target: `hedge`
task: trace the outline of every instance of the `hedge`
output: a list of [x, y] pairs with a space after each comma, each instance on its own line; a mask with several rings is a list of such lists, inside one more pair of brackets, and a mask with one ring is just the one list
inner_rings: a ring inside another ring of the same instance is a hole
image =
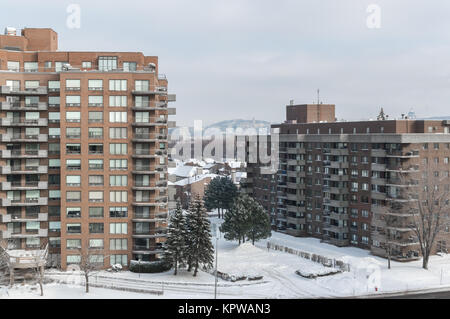
[[167, 271], [171, 269], [173, 267], [168, 263], [163, 261], [159, 261], [147, 262], [141, 261], [139, 267], [139, 261], [133, 260], [131, 260], [129, 269], [131, 272], [140, 273], [158, 273]]

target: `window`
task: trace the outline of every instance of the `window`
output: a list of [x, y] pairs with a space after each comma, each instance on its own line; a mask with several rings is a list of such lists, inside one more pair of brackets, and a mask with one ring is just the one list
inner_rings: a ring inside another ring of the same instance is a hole
[[24, 71], [27, 72], [38, 72], [38, 62], [24, 62]]
[[127, 223], [110, 223], [110, 234], [127, 234]]
[[49, 69], [52, 68], [52, 61], [45, 61], [44, 63], [44, 67], [45, 69]]
[[127, 139], [127, 128], [125, 127], [114, 127], [109, 129], [109, 138], [112, 139]]
[[61, 222], [57, 221], [58, 222], [51, 222], [50, 220], [49, 225], [49, 231], [52, 232], [60, 232], [61, 228]]
[[60, 97], [58, 96], [50, 96], [48, 102], [50, 107], [59, 107], [60, 105]]
[[48, 115], [49, 123], [59, 123], [60, 121], [60, 112], [49, 112]]
[[81, 128], [79, 127], [67, 127], [66, 130], [66, 137], [69, 139], [79, 139], [81, 136]]
[[66, 162], [66, 169], [69, 170], [81, 170], [81, 160], [79, 159], [67, 159]]
[[35, 89], [39, 87], [39, 81], [37, 80], [33, 80], [35, 81], [25, 81], [25, 89]]
[[135, 112], [135, 121], [138, 123], [148, 123], [150, 118], [149, 112]]
[[109, 90], [112, 91], [127, 91], [127, 80], [109, 80]]
[[60, 217], [60, 206], [49, 206], [48, 209], [49, 216], [56, 217]]
[[60, 137], [60, 128], [50, 127], [49, 130], [49, 138], [54, 139], [59, 139]]
[[94, 218], [102, 218], [104, 215], [104, 211], [103, 207], [89, 207], [89, 217]]
[[50, 237], [49, 240], [49, 247], [52, 248], [60, 248], [61, 244], [61, 242], [60, 238], [54, 237]]
[[79, 123], [81, 118], [80, 112], [66, 112], [66, 121], [68, 122], [72, 122]]
[[9, 71], [13, 71], [18, 72], [20, 71], [20, 62], [14, 61], [7, 61], [7, 68]]
[[81, 186], [81, 176], [79, 175], [67, 175], [66, 178], [66, 185], [68, 186], [77, 187]]
[[81, 239], [67, 239], [66, 243], [66, 247], [69, 249], [80, 249], [81, 247]]
[[82, 68], [92, 68], [92, 62], [88, 61], [83, 61], [82, 64]]
[[132, 72], [136, 71], [137, 67], [137, 63], [135, 62], [123, 62], [123, 71], [128, 72]]
[[79, 207], [67, 207], [66, 210], [66, 214], [67, 218], [80, 218], [81, 216], [81, 208]]
[[103, 106], [103, 96], [99, 95], [95, 95], [95, 96], [90, 95], [88, 98], [88, 106], [92, 106], [96, 107], [101, 106], [99, 107]]
[[110, 143], [110, 154], [113, 155], [126, 155], [127, 153], [127, 144], [125, 143]]
[[103, 249], [104, 247], [104, 240], [102, 239], [89, 239], [89, 248], [99, 249]]
[[48, 90], [51, 92], [56, 92], [60, 91], [60, 81], [48, 81]]
[[127, 175], [110, 175], [110, 186], [127, 186]]
[[103, 154], [103, 144], [92, 144], [92, 143], [88, 145], [89, 154], [100, 155], [98, 154]]
[[102, 223], [89, 223], [89, 233], [104, 233], [104, 224]]
[[72, 224], [67, 224], [67, 233], [76, 233], [80, 234], [81, 232], [81, 223], [70, 223]]
[[110, 191], [110, 202], [122, 202], [126, 203], [127, 202], [127, 198], [128, 192], [126, 191]]
[[88, 137], [94, 139], [102, 139], [103, 137], [103, 128], [99, 127], [100, 128], [90, 127], [88, 129]]
[[60, 159], [49, 159], [49, 169], [60, 169]]
[[67, 191], [66, 194], [66, 198], [67, 202], [80, 202], [81, 200], [81, 192], [79, 191]]
[[55, 72], [61, 72], [62, 70], [62, 68], [64, 64], [68, 64], [68, 62], [55, 62]]
[[149, 97], [147, 96], [136, 96], [135, 99], [135, 106], [138, 107], [148, 107], [149, 105]]
[[103, 121], [103, 112], [89, 112], [88, 117], [89, 124], [90, 123], [102, 123]]
[[128, 250], [128, 240], [126, 239], [110, 239], [110, 250]]
[[66, 79], [66, 91], [80, 91], [81, 81], [78, 79]]
[[109, 119], [110, 123], [127, 123], [127, 112], [109, 112]]
[[81, 256], [79, 255], [67, 255], [66, 258], [66, 263], [69, 264], [79, 264], [81, 261]]
[[113, 159], [115, 160], [110, 160], [110, 170], [128, 170], [127, 159]]
[[110, 213], [110, 217], [113, 218], [126, 218], [128, 214], [128, 207], [110, 207], [109, 209]]
[[103, 191], [89, 191], [89, 201], [92, 202], [103, 202]]
[[98, 59], [98, 70], [103, 71], [108, 71], [112, 70], [117, 69], [117, 57], [107, 56], [100, 56]]
[[135, 90], [138, 91], [149, 91], [149, 81], [147, 80], [136, 80], [135, 83]]
[[128, 264], [127, 260], [128, 256], [126, 254], [124, 255], [111, 255], [110, 258], [110, 263], [111, 265], [120, 264], [125, 266]]
[[89, 159], [89, 169], [92, 170], [103, 170], [103, 160], [101, 159]]
[[102, 91], [103, 89], [103, 80], [99, 79], [94, 79], [96, 80], [88, 80], [88, 90], [98, 91]]
[[127, 96], [110, 96], [109, 99], [109, 106], [112, 107], [126, 107], [127, 105]]
[[66, 144], [66, 154], [71, 154], [80, 155], [81, 153], [81, 144], [68, 144], [70, 143]]
[[104, 176], [102, 175], [89, 175], [89, 186], [103, 186], [104, 184]]
[[81, 104], [81, 99], [79, 95], [67, 95], [66, 98], [66, 106], [70, 107], [75, 106], [80, 106]]

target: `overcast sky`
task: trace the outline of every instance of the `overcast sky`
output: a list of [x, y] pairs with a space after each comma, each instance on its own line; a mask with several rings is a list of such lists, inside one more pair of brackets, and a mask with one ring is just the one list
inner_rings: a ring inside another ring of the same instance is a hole
[[[391, 117], [397, 117], [413, 108], [418, 116], [450, 115], [450, 0], [394, 0], [177, 0], [75, 1], [15, 0], [2, 2], [0, 13], [1, 27], [50, 27], [59, 33], [60, 50], [95, 51], [101, 50], [122, 51], [142, 51], [147, 55], [159, 55], [160, 71], [168, 76], [170, 93], [176, 93], [177, 124], [191, 126], [196, 119], [204, 120], [206, 124], [227, 119], [256, 119], [278, 122], [284, 121], [286, 104], [292, 99], [297, 103], [310, 103], [317, 100], [316, 91], [320, 87], [322, 102], [336, 104], [337, 117], [352, 120], [375, 118], [381, 105]], [[66, 9], [70, 3], [79, 3], [81, 10], [81, 24], [79, 29], [69, 29], [66, 25], [67, 16]], [[367, 28], [367, 6], [374, 3], [381, 7], [381, 28]]]

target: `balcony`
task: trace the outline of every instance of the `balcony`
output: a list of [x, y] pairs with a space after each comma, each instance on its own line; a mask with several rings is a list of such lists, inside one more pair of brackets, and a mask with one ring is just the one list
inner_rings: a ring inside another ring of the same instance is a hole
[[371, 152], [371, 156], [374, 157], [385, 157], [386, 155], [386, 150], [382, 149], [372, 149]]
[[16, 134], [18, 135], [12, 134], [5, 134], [1, 136], [1, 141], [4, 142], [47, 142], [48, 140], [48, 136], [47, 134], [29, 135], [22, 135]]
[[168, 138], [168, 136], [164, 134], [161, 134], [149, 133], [147, 134], [134, 134], [133, 138], [132, 139], [133, 142], [150, 142], [148, 143], [155, 142], [167, 142]]
[[37, 181], [35, 182], [27, 182], [23, 184], [20, 182], [1, 182], [1, 187], [3, 191], [12, 190], [34, 190], [38, 189], [39, 190], [43, 190], [48, 189], [48, 182], [44, 181]]
[[6, 158], [4, 159], [15, 158], [47, 158], [48, 156], [48, 151], [46, 150], [36, 150], [30, 151], [30, 150], [22, 152], [21, 150], [1, 150], [0, 153], [0, 158]]
[[304, 224], [306, 223], [306, 219], [303, 217], [295, 217], [287, 216], [286, 221], [289, 224], [299, 225]]
[[386, 156], [386, 157], [403, 158], [407, 159], [410, 158], [418, 158], [419, 156], [419, 151], [409, 151], [405, 152], [396, 150], [388, 150]]
[[4, 215], [0, 215], [2, 223], [19, 222], [23, 222], [36, 221], [43, 222], [48, 221], [48, 213], [37, 213], [39, 214], [30, 215], [26, 215], [23, 219], [20, 214], [18, 215], [13, 214], [15, 215], [8, 214]]
[[163, 101], [152, 101], [148, 103], [143, 103], [139, 105], [134, 105], [132, 108], [132, 110], [140, 111], [159, 110], [164, 110], [168, 109], [167, 107], [167, 103]]
[[156, 150], [152, 149], [135, 149], [132, 155], [132, 157], [137, 158], [154, 158], [167, 155], [168, 154], [167, 150], [163, 150], [159, 149]]
[[154, 117], [150, 117], [148, 120], [144, 121], [140, 121], [138, 122], [136, 121], [132, 123], [133, 126], [144, 127], [154, 126], [163, 125], [167, 124], [168, 122], [167, 118]]
[[34, 233], [11, 233], [13, 232], [7, 230], [1, 232], [1, 237], [4, 239], [25, 238], [46, 237], [48, 237], [48, 230], [46, 229], [38, 229], [38, 231]]
[[2, 166], [4, 167], [0, 167], [1, 169], [1, 174], [5, 175], [14, 174], [47, 174], [48, 172], [48, 167], [46, 166], [26, 166], [23, 168], [20, 166]]
[[33, 126], [31, 127], [40, 126], [47, 126], [49, 121], [45, 118], [34, 119], [16, 118], [2, 118], [0, 124], [2, 126], [14, 126], [12, 127], [19, 126]]
[[40, 197], [38, 198], [27, 198], [23, 200], [19, 199], [17, 200], [6, 198], [2, 198], [2, 206], [8, 207], [15, 206], [34, 206], [38, 205], [40, 206], [44, 206], [48, 205], [48, 198], [46, 197]]
[[348, 246], [349, 244], [349, 239], [340, 239], [327, 236], [324, 236], [323, 242], [334, 245], [340, 247]]
[[132, 94], [135, 95], [167, 95], [167, 87], [161, 86], [151, 86], [147, 87], [143, 87], [137, 88], [134, 90], [132, 90]]
[[0, 102], [0, 110], [7, 111], [46, 111], [48, 110], [48, 106], [47, 102], [29, 103], [27, 104], [19, 102]]
[[0, 87], [0, 94], [9, 95], [46, 95], [48, 94], [48, 90], [46, 86], [41, 86], [34, 88], [26, 88], [22, 90], [20, 88], [7, 86], [6, 87], [5, 85]]
[[303, 230], [291, 228], [288, 227], [286, 230], [286, 233], [292, 236], [298, 237], [304, 235], [305, 235], [305, 231]]

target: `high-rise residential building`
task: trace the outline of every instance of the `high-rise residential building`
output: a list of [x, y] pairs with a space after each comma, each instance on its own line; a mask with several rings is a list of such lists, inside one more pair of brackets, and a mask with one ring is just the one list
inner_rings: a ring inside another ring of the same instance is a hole
[[168, 80], [159, 72], [157, 56], [146, 56], [140, 52], [58, 52], [58, 34], [51, 29], [26, 28], [18, 35], [14, 29], [8, 28], [8, 33], [0, 36], [0, 130], [1, 192], [0, 221], [1, 239], [7, 241], [10, 249], [35, 249], [48, 244], [51, 264], [60, 264], [64, 270], [70, 265], [79, 263], [82, 255], [89, 255], [91, 259], [107, 267], [113, 264], [128, 265], [133, 258], [147, 261], [158, 260], [164, 240], [168, 214], [167, 203], [168, 128], [176, 126], [167, 116], [175, 114], [175, 108], [168, 108], [168, 102], [175, 101], [175, 95], [168, 93]]
[[[295, 236], [314, 237], [338, 246], [354, 246], [370, 250], [374, 255], [385, 256], [388, 243], [392, 248], [393, 259], [404, 261], [416, 259], [420, 253], [417, 238], [411, 227], [411, 215], [403, 212], [402, 207], [409, 200], [404, 194], [406, 176], [413, 176], [417, 179], [426, 171], [429, 163], [434, 163], [438, 168], [434, 173], [448, 179], [450, 151], [450, 122], [445, 120], [420, 120], [404, 118], [397, 120], [387, 120], [382, 111], [377, 120], [363, 121], [335, 121], [335, 105], [316, 104], [308, 105], [290, 105], [286, 107], [286, 119], [284, 123], [272, 125], [272, 131], [279, 133], [279, 168], [272, 174], [262, 174], [261, 170], [265, 165], [248, 163], [246, 191], [259, 201], [270, 214], [273, 227], [279, 231]], [[434, 251], [446, 251], [450, 242], [449, 227], [438, 237]], [[396, 219], [387, 226], [385, 218], [388, 207]]]

